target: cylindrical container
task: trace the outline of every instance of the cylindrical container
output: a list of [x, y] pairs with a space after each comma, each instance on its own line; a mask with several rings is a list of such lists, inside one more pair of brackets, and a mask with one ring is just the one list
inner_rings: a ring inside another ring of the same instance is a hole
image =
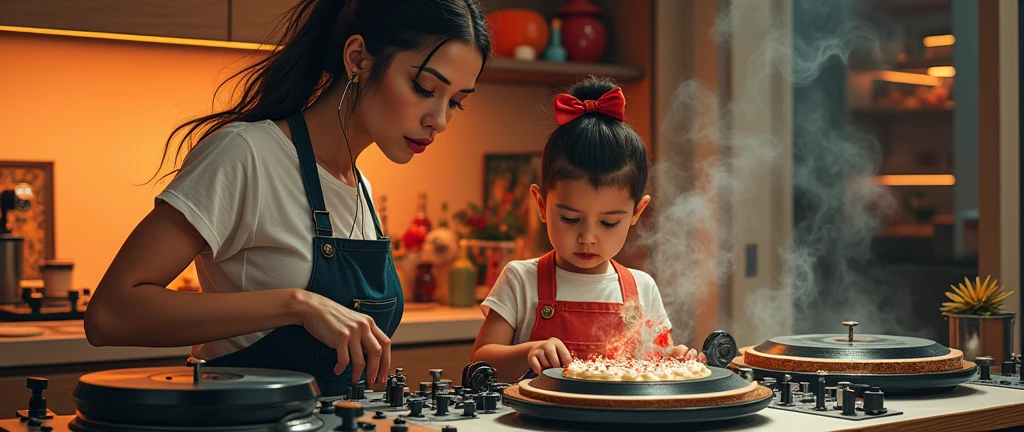
[[11, 304], [21, 302], [20, 282], [22, 278], [23, 266], [24, 238], [15, 236], [8, 234], [0, 234], [0, 304]]
[[73, 263], [70, 261], [54, 260], [45, 260], [40, 263], [40, 271], [42, 275], [44, 283], [44, 296], [48, 298], [66, 298], [72, 286], [72, 277]]
[[449, 288], [449, 305], [453, 307], [471, 307], [475, 305], [475, 291], [477, 283], [477, 271], [475, 266], [469, 258], [469, 252], [467, 244], [464, 240], [460, 242], [460, 257], [454, 264], [449, 272], [448, 284]]
[[977, 357], [988, 356], [994, 359], [993, 369], [1010, 358], [1013, 345], [1013, 329], [1015, 314], [1011, 313], [995, 314], [987, 316], [973, 315], [963, 315], [946, 313], [945, 316], [949, 323], [949, 348], [961, 350], [965, 360], [974, 361]]

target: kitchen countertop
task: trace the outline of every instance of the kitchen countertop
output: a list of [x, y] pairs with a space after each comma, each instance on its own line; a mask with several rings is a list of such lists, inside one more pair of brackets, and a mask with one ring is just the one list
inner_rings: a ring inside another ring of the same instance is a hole
[[[176, 357], [189, 355], [192, 347], [158, 348], [128, 347], [92, 347], [85, 337], [83, 320], [64, 320], [60, 321], [17, 322], [0, 322], [0, 331], [26, 327], [36, 327], [43, 331], [42, 335], [25, 337], [10, 337], [0, 336], [0, 368], [126, 360]], [[480, 307], [454, 308], [437, 305], [412, 304], [405, 310], [402, 321], [392, 339], [393, 346], [433, 343], [469, 342], [474, 340], [484, 320]]]
[[[849, 431], [856, 430], [879, 431], [918, 431], [927, 432], [946, 431], [991, 430], [1024, 425], [1024, 390], [971, 385], [962, 385], [945, 394], [911, 398], [888, 398], [885, 404], [892, 409], [904, 411], [902, 415], [854, 421], [768, 408], [743, 418], [700, 425], [675, 425], [670, 428], [656, 428], [660, 430], [753, 431], [779, 430], [788, 431]], [[429, 430], [439, 430], [446, 425], [454, 426], [461, 432], [490, 432], [588, 430], [578, 423], [560, 424], [528, 419], [514, 412], [500, 414], [479, 414], [477, 419], [427, 424]], [[23, 423], [15, 419], [0, 420], [0, 430], [27, 431]], [[641, 431], [656, 429], [637, 424], [628, 424], [627, 429]], [[599, 430], [616, 430], [616, 425], [606, 425]], [[67, 422], [71, 417], [62, 417], [60, 421]], [[363, 419], [368, 420], [372, 413], [367, 413]], [[57, 427], [55, 431], [68, 430]]]

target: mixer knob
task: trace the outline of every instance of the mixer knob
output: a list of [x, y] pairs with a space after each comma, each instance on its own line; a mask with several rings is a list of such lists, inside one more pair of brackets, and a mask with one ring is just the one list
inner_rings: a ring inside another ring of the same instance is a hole
[[853, 387], [855, 391], [856, 398], [861, 399], [863, 399], [864, 395], [865, 392], [869, 390], [872, 386], [865, 384], [855, 384]]
[[994, 361], [992, 357], [988, 356], [976, 357], [976, 362], [979, 367], [980, 371], [980, 380], [991, 380], [990, 369]]
[[357, 431], [358, 426], [356, 420], [364, 414], [363, 406], [358, 403], [343, 401], [338, 401], [333, 404], [335, 415], [341, 418], [342, 424], [335, 430], [346, 432], [352, 432]]
[[848, 416], [856, 416], [856, 394], [853, 388], [848, 387], [843, 390], [842, 395], [842, 414]]
[[433, 382], [438, 382], [443, 372], [443, 369], [431, 369], [430, 368], [429, 373], [433, 379]]
[[424, 399], [418, 398], [410, 399], [408, 403], [410, 411], [409, 417], [424, 417], [422, 412], [424, 405]]
[[53, 426], [47, 425], [40, 425], [39, 428], [40, 432], [52, 432], [53, 428]]
[[36, 377], [29, 377], [27, 380], [27, 388], [31, 389], [32, 393], [29, 401], [28, 418], [45, 418], [47, 414], [46, 400], [42, 392], [48, 388], [48, 381], [46, 378]]
[[429, 392], [432, 386], [432, 382], [420, 382], [419, 387], [419, 391], [424, 392]]
[[1001, 374], [1008, 377], [1013, 375], [1016, 371], [1016, 364], [1012, 360], [1008, 360], [1003, 362], [1002, 361]]
[[864, 392], [863, 403], [864, 412], [871, 415], [878, 415], [886, 413], [887, 409], [884, 406], [884, 393], [877, 387], [871, 387], [870, 389]]
[[447, 425], [442, 428], [442, 432], [458, 432], [458, 429], [449, 425]]
[[320, 405], [319, 412], [321, 414], [329, 414], [333, 413], [333, 405], [330, 401], [326, 400], [321, 400], [319, 401]]
[[493, 412], [497, 410], [497, 404], [500, 398], [499, 394], [492, 392], [481, 394], [477, 402], [477, 403], [483, 411], [488, 412]]
[[460, 396], [462, 396], [464, 392], [464, 388], [461, 386], [452, 386], [452, 389], [455, 395]]
[[391, 426], [390, 431], [393, 432], [407, 432], [408, 430], [408, 426], [404, 424], [395, 424]]
[[374, 416], [371, 418], [376, 419], [385, 419], [386, 417], [386, 415], [381, 411], [376, 411]]
[[376, 424], [368, 422], [359, 422], [357, 423], [359, 430], [366, 431], [375, 431], [376, 429]]
[[781, 402], [779, 403], [782, 405], [793, 405], [793, 398], [791, 381], [791, 376], [787, 374], [788, 375], [784, 375], [782, 382], [779, 385]]
[[464, 411], [462, 415], [464, 417], [475, 417], [475, 401], [471, 399], [466, 399], [463, 404]]
[[447, 415], [450, 406], [451, 396], [443, 394], [437, 396], [436, 401], [436, 415], [441, 416]]
[[32, 315], [37, 315], [41, 313], [41, 309], [43, 301], [43, 295], [39, 293], [33, 293], [29, 299], [28, 298], [28, 303], [30, 307]]
[[365, 399], [365, 381], [361, 380], [356, 383], [349, 383], [348, 388], [346, 399], [351, 400], [360, 400]]

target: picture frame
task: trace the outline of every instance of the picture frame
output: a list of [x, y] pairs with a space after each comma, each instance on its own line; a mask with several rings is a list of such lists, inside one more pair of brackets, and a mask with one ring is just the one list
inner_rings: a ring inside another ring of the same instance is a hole
[[532, 199], [530, 192], [530, 185], [540, 182], [541, 152], [527, 152], [525, 153], [493, 153], [484, 155], [484, 171], [483, 206], [488, 207], [497, 207], [505, 197], [505, 195], [510, 194], [515, 207], [523, 211], [522, 218], [529, 217], [526, 209]]
[[15, 210], [7, 212], [8, 226], [14, 235], [24, 238], [23, 265], [22, 280], [41, 279], [40, 262], [54, 258], [55, 250], [54, 221], [54, 186], [53, 161], [6, 161], [0, 160], [0, 190], [12, 189], [16, 184], [25, 183], [31, 185], [33, 197], [29, 208], [21, 211]]

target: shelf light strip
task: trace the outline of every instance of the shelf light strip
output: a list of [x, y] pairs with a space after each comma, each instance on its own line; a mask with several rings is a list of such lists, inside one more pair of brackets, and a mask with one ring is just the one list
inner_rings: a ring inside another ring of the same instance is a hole
[[874, 177], [874, 183], [889, 186], [951, 186], [955, 184], [955, 176], [948, 174], [931, 174], [929, 175], [882, 175]]
[[112, 40], [179, 45], [210, 47], [250, 50], [258, 50], [271, 51], [277, 49], [277, 45], [270, 45], [246, 42], [226, 41], [158, 36], [85, 31], [28, 27], [8, 26], [0, 25], [0, 31], [7, 32], [77, 37]]

